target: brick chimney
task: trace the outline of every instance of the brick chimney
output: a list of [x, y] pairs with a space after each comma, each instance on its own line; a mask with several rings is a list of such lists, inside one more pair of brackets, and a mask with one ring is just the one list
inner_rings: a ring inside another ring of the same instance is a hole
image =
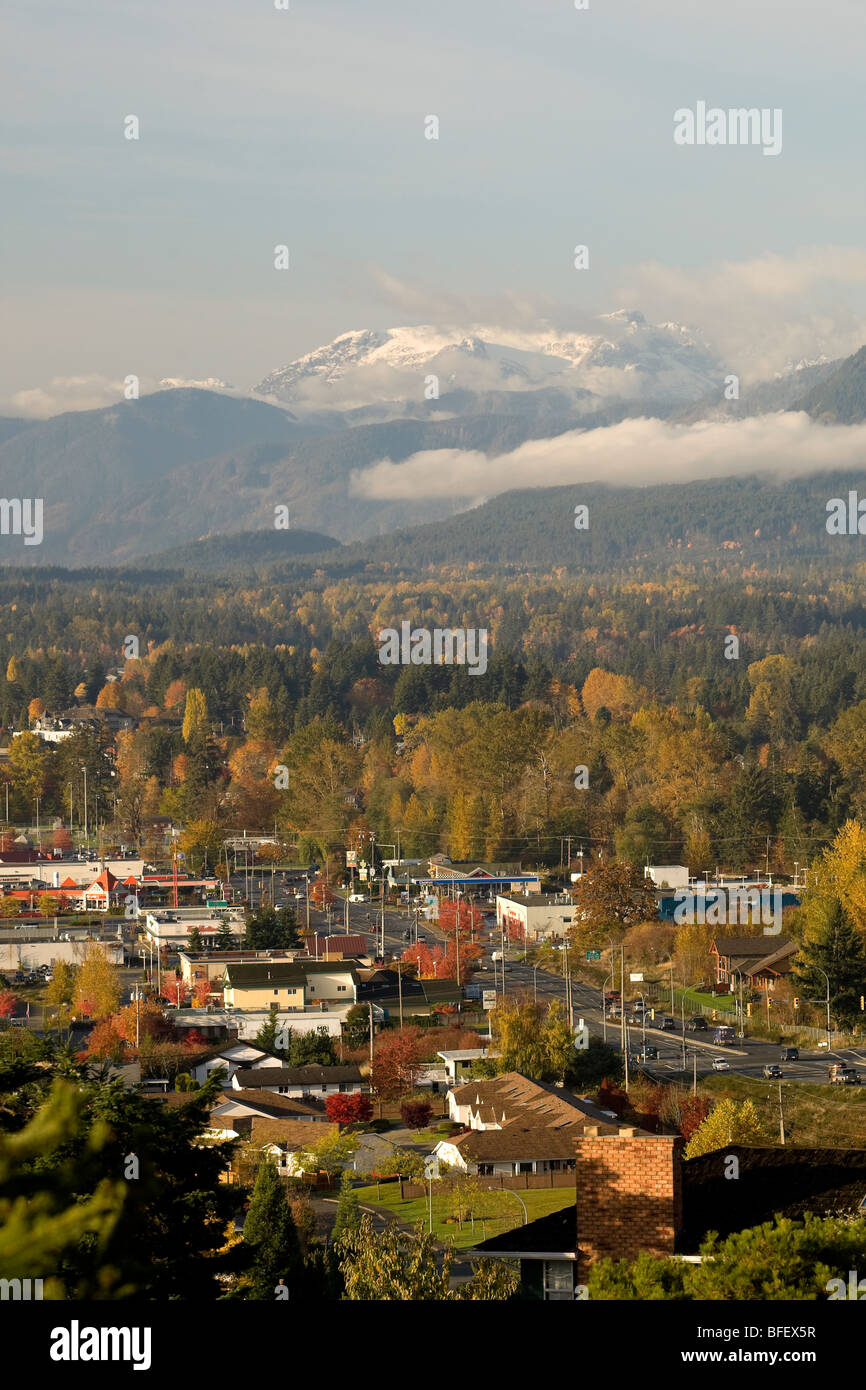
[[682, 1224], [682, 1139], [678, 1136], [652, 1135], [630, 1127], [620, 1127], [616, 1133], [593, 1134], [586, 1130], [576, 1143], [577, 1226], [580, 1278], [584, 1279], [590, 1264], [601, 1257], [634, 1259], [641, 1251], [664, 1256], [674, 1252], [675, 1237]]

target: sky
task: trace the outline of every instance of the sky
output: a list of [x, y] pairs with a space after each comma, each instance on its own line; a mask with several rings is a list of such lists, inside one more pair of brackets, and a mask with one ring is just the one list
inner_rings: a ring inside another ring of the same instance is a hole
[[[637, 308], [653, 321], [686, 323], [755, 378], [795, 361], [849, 353], [866, 341], [866, 222], [862, 136], [866, 123], [866, 33], [861, 0], [735, 0], [711, 5], [690, 0], [591, 0], [585, 11], [566, 0], [291, 0], [287, 11], [266, 0], [70, 0], [51, 6], [6, 0], [2, 10], [3, 228], [0, 412], [29, 414], [108, 403], [130, 372], [147, 381], [220, 379], [246, 391], [267, 372], [349, 330], [419, 323], [587, 328], [600, 313]], [[755, 146], [677, 146], [673, 113], [701, 102], [726, 109], [743, 106], [782, 110], [782, 149], [774, 158]], [[289, 246], [289, 270], [274, 269], [274, 246]], [[589, 246], [589, 269], [574, 270], [576, 244]], [[141, 138], [125, 139], [124, 121], [136, 115]], [[439, 140], [424, 138], [429, 115], [439, 118]]]

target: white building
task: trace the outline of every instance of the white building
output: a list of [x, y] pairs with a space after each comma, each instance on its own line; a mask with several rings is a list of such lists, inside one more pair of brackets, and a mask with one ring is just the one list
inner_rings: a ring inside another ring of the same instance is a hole
[[666, 865], [647, 865], [644, 869], [644, 876], [651, 879], [655, 887], [667, 887], [671, 889], [688, 888], [689, 884], [689, 871], [687, 866], [672, 864]]
[[507, 935], [531, 942], [563, 937], [572, 925], [575, 913], [573, 901], [568, 894], [534, 894], [497, 895], [496, 902], [497, 927], [504, 930]]

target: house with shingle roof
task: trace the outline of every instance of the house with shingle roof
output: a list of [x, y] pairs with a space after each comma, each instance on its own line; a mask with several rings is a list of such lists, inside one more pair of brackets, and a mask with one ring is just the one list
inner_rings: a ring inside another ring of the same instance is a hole
[[483, 1176], [573, 1171], [576, 1139], [591, 1125], [599, 1132], [616, 1132], [615, 1118], [587, 1099], [576, 1097], [561, 1088], [535, 1082], [515, 1071], [489, 1080], [471, 1082], [450, 1090], [448, 1100], [451, 1119], [465, 1126], [466, 1132], [437, 1143], [435, 1151], [441, 1160], [462, 1171]]

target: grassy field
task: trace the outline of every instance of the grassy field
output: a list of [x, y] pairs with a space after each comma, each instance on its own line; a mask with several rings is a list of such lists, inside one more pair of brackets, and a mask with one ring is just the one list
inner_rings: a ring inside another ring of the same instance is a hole
[[[451, 1215], [455, 1193], [438, 1192], [436, 1182], [433, 1187], [433, 1234], [442, 1243], [452, 1242], [457, 1249], [465, 1249], [489, 1237], [514, 1229], [523, 1224], [523, 1212], [519, 1201], [508, 1191], [483, 1192], [483, 1220], [480, 1209], [473, 1228], [471, 1221], [464, 1221], [462, 1230], [455, 1221], [448, 1223], [445, 1219]], [[429, 1216], [427, 1198], [401, 1200], [397, 1184], [382, 1184], [380, 1199], [375, 1185], [356, 1189], [361, 1205], [388, 1210], [410, 1227], [422, 1223], [427, 1230]], [[523, 1191], [518, 1194], [526, 1206], [530, 1221], [573, 1204], [575, 1199], [574, 1187]]]
[[[860, 1148], [866, 1137], [866, 1086], [849, 1087], [782, 1082], [782, 1099], [786, 1144], [807, 1147]], [[779, 1113], [779, 1083], [731, 1074], [706, 1076], [701, 1082], [701, 1089], [719, 1098], [728, 1096], [738, 1101], [752, 1099], [762, 1120], [769, 1143], [778, 1143], [780, 1134]]]

